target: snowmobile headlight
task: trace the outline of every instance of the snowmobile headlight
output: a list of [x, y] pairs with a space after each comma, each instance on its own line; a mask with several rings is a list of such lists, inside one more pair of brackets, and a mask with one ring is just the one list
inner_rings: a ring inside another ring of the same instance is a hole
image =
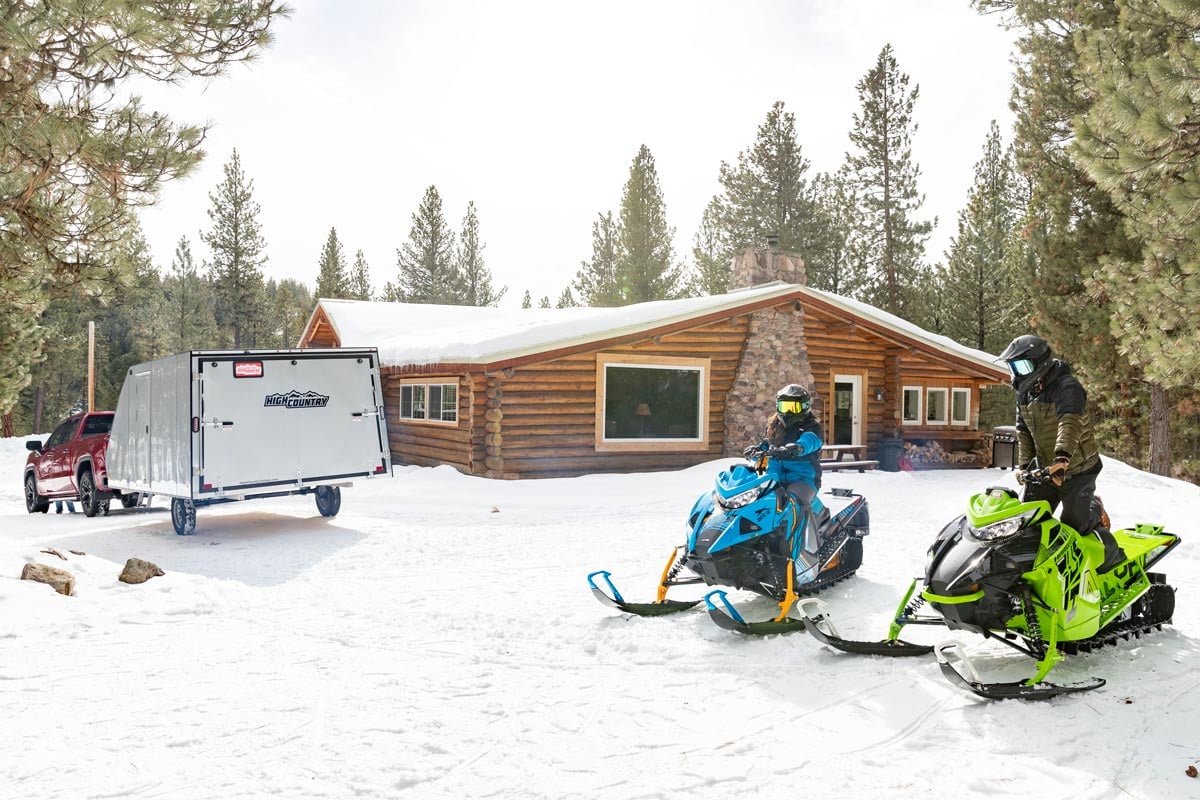
[[1026, 518], [1022, 516], [1005, 520], [977, 529], [972, 529], [973, 536], [982, 541], [990, 541], [1007, 538], [1019, 532], [1026, 524]]
[[740, 493], [729, 498], [723, 498], [718, 495], [715, 496], [719, 504], [725, 508], [730, 509], [740, 508], [751, 503], [760, 497], [762, 492], [761, 486], [753, 489]]

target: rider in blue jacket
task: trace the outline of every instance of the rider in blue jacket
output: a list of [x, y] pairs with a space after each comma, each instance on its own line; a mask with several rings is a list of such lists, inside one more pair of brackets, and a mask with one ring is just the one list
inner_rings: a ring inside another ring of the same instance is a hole
[[821, 481], [820, 451], [823, 446], [823, 428], [811, 411], [812, 397], [808, 390], [798, 384], [789, 384], [778, 391], [776, 397], [776, 412], [769, 421], [767, 431], [767, 444], [777, 452], [782, 468], [782, 477], [788, 491], [799, 499], [804, 506], [811, 507], [819, 514], [821, 509], [820, 500], [815, 500]]

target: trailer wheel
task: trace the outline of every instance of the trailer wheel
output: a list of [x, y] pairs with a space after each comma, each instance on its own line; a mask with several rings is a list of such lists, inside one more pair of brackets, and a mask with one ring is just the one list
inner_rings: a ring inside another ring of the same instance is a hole
[[24, 487], [27, 509], [28, 513], [47, 513], [49, 506], [49, 501], [45, 498], [39, 495], [37, 491], [36, 480], [32, 472], [25, 477]]
[[121, 495], [120, 500], [123, 507], [127, 509], [132, 508], [138, 505], [141, 499], [141, 493], [132, 493], [130, 494], [125, 494]]
[[195, 507], [191, 499], [173, 498], [171, 502], [171, 516], [174, 529], [178, 535], [191, 535], [195, 533], [196, 523]]
[[85, 467], [79, 477], [79, 499], [85, 516], [93, 517], [100, 513], [107, 515], [109, 502], [105, 500], [100, 502], [93, 474], [90, 468]]
[[327, 517], [332, 517], [336, 516], [340, 509], [341, 501], [340, 487], [323, 485], [317, 487], [315, 491], [315, 497], [317, 508], [321, 515]]

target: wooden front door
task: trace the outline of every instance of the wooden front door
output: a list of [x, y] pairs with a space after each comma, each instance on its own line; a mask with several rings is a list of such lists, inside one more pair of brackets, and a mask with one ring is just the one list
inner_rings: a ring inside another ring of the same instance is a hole
[[865, 444], [865, 404], [864, 391], [867, 377], [861, 373], [836, 373], [832, 377], [830, 428], [826, 433], [826, 444]]

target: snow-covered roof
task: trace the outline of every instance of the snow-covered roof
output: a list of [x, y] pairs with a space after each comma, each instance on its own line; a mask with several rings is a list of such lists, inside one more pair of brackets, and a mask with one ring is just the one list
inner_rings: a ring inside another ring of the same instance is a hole
[[382, 366], [399, 366], [445, 364], [495, 364], [545, 352], [572, 348], [667, 327], [690, 320], [736, 312], [745, 307], [762, 307], [808, 296], [843, 311], [874, 326], [986, 370], [989, 374], [1003, 375], [990, 355], [928, 331], [865, 303], [796, 284], [775, 282], [723, 294], [667, 301], [656, 301], [611, 308], [515, 309], [323, 299], [318, 302], [343, 347], [378, 347]]
[[779, 282], [719, 295], [642, 303], [612, 308], [512, 309], [320, 299], [319, 303], [336, 332], [341, 346], [377, 346], [382, 366], [434, 364], [492, 364], [542, 352], [561, 349], [634, 334], [759, 303], [793, 295], [798, 287]]

